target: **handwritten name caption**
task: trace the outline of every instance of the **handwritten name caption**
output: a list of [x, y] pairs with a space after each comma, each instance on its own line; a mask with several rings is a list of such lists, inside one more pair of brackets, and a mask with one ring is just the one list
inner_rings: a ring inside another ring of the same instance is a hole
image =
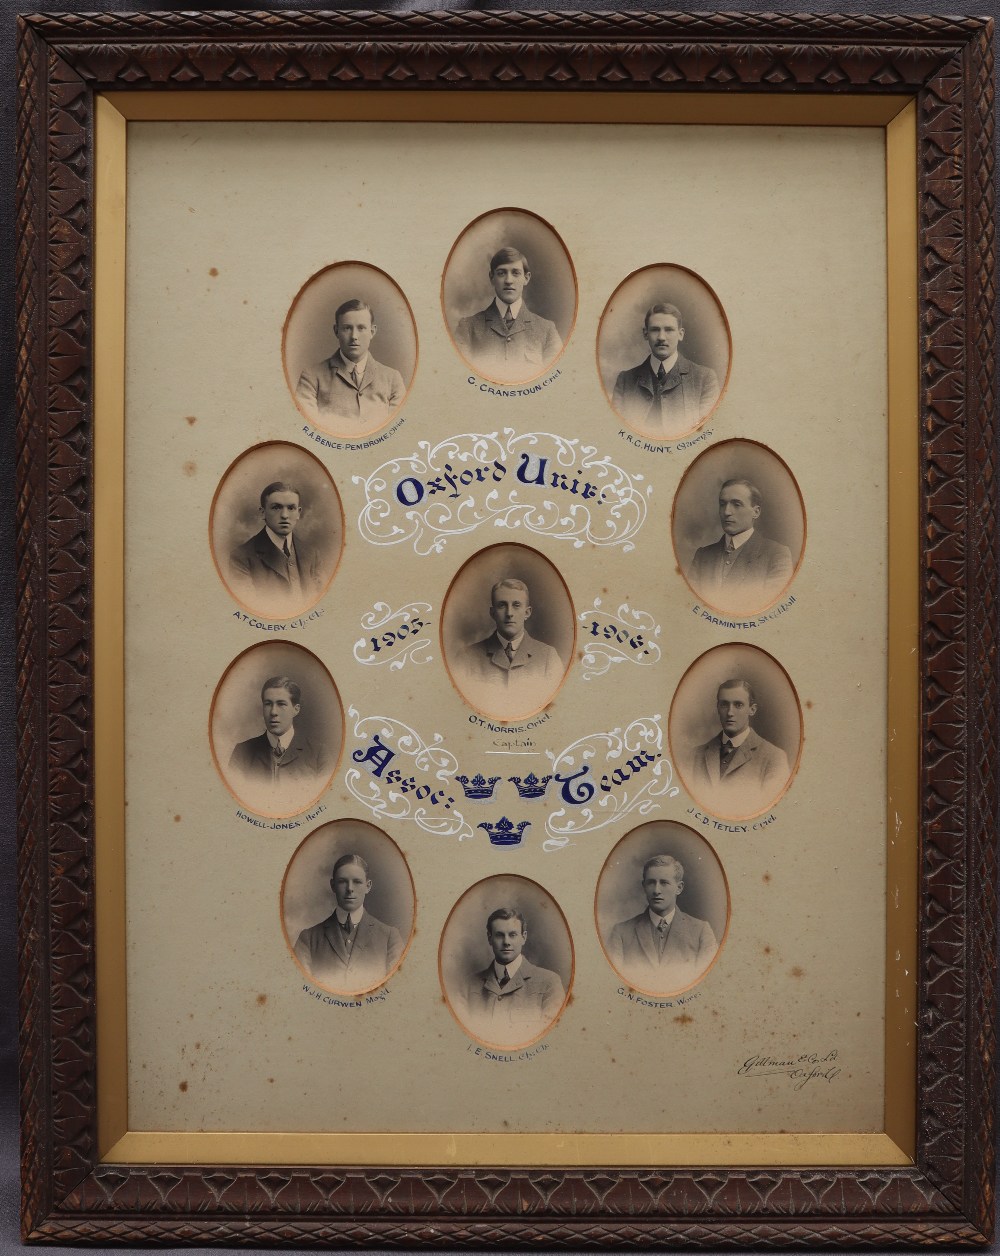
[[306, 615], [287, 621], [280, 622], [263, 620], [238, 610], [231, 613], [233, 618], [254, 630], [274, 633], [289, 632], [303, 629], [324, 614], [324, 608], [315, 608]]
[[623, 428], [618, 431], [618, 436], [631, 445], [646, 452], [661, 454], [670, 454], [682, 451], [705, 442], [713, 435], [712, 429], [708, 429], [688, 439], [668, 443], [664, 442], [652, 442]]
[[777, 619], [797, 603], [796, 597], [792, 595], [766, 612], [743, 620], [734, 620], [725, 618], [706, 608], [697, 603], [692, 606], [692, 613], [704, 621], [727, 630], [753, 630]]
[[312, 426], [305, 424], [302, 428], [303, 433], [316, 443], [325, 448], [340, 451], [362, 451], [385, 442], [402, 426], [404, 419], [400, 418], [391, 427], [367, 440], [363, 441], [339, 441], [328, 437], [315, 430]]
[[281, 820], [265, 820], [250, 815], [241, 808], [237, 808], [236, 814], [238, 818], [256, 828], [275, 831], [294, 830], [311, 821], [327, 810], [326, 804], [318, 804], [301, 819]]
[[534, 384], [518, 388], [505, 388], [496, 386], [473, 375], [467, 376], [467, 382], [469, 386], [477, 387], [479, 392], [489, 395], [504, 398], [510, 398], [534, 395], [541, 392], [561, 376], [562, 371], [558, 369], [544, 379]]
[[842, 1073], [837, 1049], [822, 1053], [807, 1053], [784, 1058], [761, 1054], [751, 1056], [737, 1068], [737, 1076], [756, 1078], [774, 1076], [783, 1076], [793, 1083], [793, 1090], [799, 1091], [812, 1082], [819, 1081], [831, 1083]]
[[470, 1042], [467, 1047], [467, 1052], [485, 1061], [502, 1063], [523, 1062], [533, 1059], [548, 1050], [548, 1044], [540, 1043], [533, 1047], [516, 1052], [508, 1053], [497, 1052]]
[[629, 987], [619, 986], [617, 990], [618, 995], [630, 1003], [649, 1008], [665, 1010], [682, 1008], [700, 998], [700, 992], [695, 992], [679, 995], [669, 998], [654, 998], [643, 994]]
[[310, 997], [325, 1006], [341, 1009], [358, 1009], [387, 1001], [389, 991], [384, 988], [355, 997], [339, 996], [317, 989], [304, 982], [301, 990]]
[[711, 827], [716, 831], [732, 833], [745, 833], [759, 831], [767, 827], [775, 821], [776, 815], [772, 812], [750, 824], [732, 824], [719, 821], [706, 815], [696, 808], [688, 808], [686, 813], [703, 826]]

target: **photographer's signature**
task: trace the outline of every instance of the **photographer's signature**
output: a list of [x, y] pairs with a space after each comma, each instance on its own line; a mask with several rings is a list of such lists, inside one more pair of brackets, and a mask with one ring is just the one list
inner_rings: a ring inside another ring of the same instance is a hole
[[738, 1076], [754, 1078], [776, 1076], [786, 1076], [793, 1084], [793, 1089], [797, 1091], [814, 1081], [824, 1081], [831, 1084], [842, 1072], [838, 1062], [838, 1051], [834, 1049], [824, 1053], [806, 1053], [785, 1058], [762, 1054], [754, 1055], [745, 1060], [738, 1069]]

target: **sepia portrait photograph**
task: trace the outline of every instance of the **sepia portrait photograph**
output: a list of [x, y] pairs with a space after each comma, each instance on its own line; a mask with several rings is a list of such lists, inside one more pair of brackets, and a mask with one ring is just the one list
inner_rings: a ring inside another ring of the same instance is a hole
[[442, 932], [439, 951], [439, 974], [447, 1004], [464, 1030], [487, 1045], [508, 1048], [527, 1046], [547, 1033], [559, 1018], [567, 1002], [573, 979], [574, 951], [568, 925], [554, 898], [540, 884], [518, 875], [496, 875], [471, 886], [454, 905]]
[[288, 442], [271, 442], [250, 448], [233, 462], [220, 481], [210, 511], [210, 541], [215, 565], [228, 592], [245, 609], [262, 617], [277, 620], [292, 618], [309, 610], [327, 591], [338, 566], [344, 543], [344, 518], [340, 496], [328, 471], [313, 454]]
[[739, 438], [714, 445], [697, 458], [683, 476], [674, 498], [672, 528], [674, 549], [681, 572], [697, 598], [718, 611], [750, 616], [776, 603], [788, 589], [801, 563], [805, 547], [806, 523], [803, 500], [792, 472], [780, 457], [764, 445]]
[[509, 722], [536, 714], [552, 700], [563, 681], [573, 657], [577, 624], [569, 591], [555, 566], [540, 552], [519, 544], [501, 544], [482, 550], [467, 561], [452, 580], [443, 605], [441, 619], [441, 651], [449, 673], [462, 698], [488, 717]]
[[669, 715], [669, 741], [673, 760], [687, 793], [707, 812], [720, 818], [740, 820], [755, 816], [775, 805], [791, 783], [801, 754], [803, 727], [800, 703], [788, 674], [772, 656], [756, 646], [730, 642], [704, 653], [690, 666], [677, 687]]
[[574, 327], [578, 300], [576, 278], [568, 250], [554, 228], [537, 215], [521, 209], [503, 208], [478, 217], [460, 234], [447, 260], [442, 281], [442, 302], [445, 320], [457, 350], [470, 367], [486, 379], [501, 383], [526, 383], [544, 373], [560, 355]]
[[320, 988], [342, 995], [358, 995], [383, 985], [397, 970], [414, 935], [415, 897], [411, 873], [401, 850], [386, 833], [365, 821], [340, 818], [311, 832], [293, 853], [283, 880], [281, 894], [281, 922], [288, 948], [303, 973]]
[[409, 302], [393, 279], [380, 269], [362, 262], [344, 261], [328, 266], [309, 279], [296, 295], [286, 320], [283, 339], [283, 360], [287, 384], [299, 409], [316, 427], [347, 440], [360, 440], [383, 428], [401, 408], [414, 379], [418, 355], [417, 332]]
[[620, 419], [646, 439], [672, 441], [694, 432], [709, 418], [721, 399], [728, 379], [732, 352], [728, 323], [717, 295], [700, 276], [682, 266], [664, 263], [648, 266], [632, 273], [618, 286], [605, 307], [598, 330], [597, 357], [602, 386], [613, 409]]
[[619, 977], [634, 989], [656, 997], [677, 994], [700, 981], [716, 961], [726, 937], [730, 911], [728, 882], [716, 852], [700, 834], [680, 823], [665, 820], [646, 823], [626, 834], [612, 850], [599, 876], [595, 899], [595, 917], [599, 938], [607, 960]]
[[328, 787], [338, 763], [344, 740], [344, 717], [340, 696], [329, 672], [316, 656], [301, 646], [281, 641], [270, 641], [253, 646], [239, 655], [227, 669], [216, 688], [210, 715], [210, 737], [213, 759], [222, 779], [239, 802], [257, 814], [278, 818], [297, 814], [311, 805]]

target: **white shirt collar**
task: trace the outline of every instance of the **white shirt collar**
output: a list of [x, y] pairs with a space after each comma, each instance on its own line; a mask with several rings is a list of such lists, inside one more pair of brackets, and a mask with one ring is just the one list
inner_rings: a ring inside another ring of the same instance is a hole
[[268, 731], [267, 735], [269, 742], [272, 746], [280, 745], [283, 751], [287, 750], [294, 737], [294, 724], [280, 737], [277, 737]]
[[[670, 358], [664, 360], [662, 364], [666, 373], [670, 372], [676, 364], [678, 360], [679, 353], [676, 350]], [[648, 364], [653, 376], [657, 376], [662, 362], [651, 354], [648, 359]]]
[[755, 529], [752, 527], [734, 536], [726, 536], [727, 546], [727, 550], [729, 547], [728, 543], [731, 542], [734, 550], [741, 548], [752, 536]]
[[287, 539], [289, 546], [289, 551], [294, 551], [294, 544], [291, 533], [286, 537], [277, 536], [266, 524], [265, 529], [268, 538], [280, 551], [284, 552], [284, 543]]
[[498, 981], [503, 977], [504, 970], [506, 967], [509, 977], [513, 978], [520, 968], [523, 960], [523, 954], [519, 954], [511, 963], [505, 965], [498, 960], [494, 960], [494, 971]]
[[722, 735], [724, 741], [729, 741], [735, 747], [741, 746], [748, 737], [751, 730], [749, 726], [739, 734], [734, 737], [730, 737], [724, 731]]
[[358, 379], [363, 382], [370, 354], [366, 352], [362, 359], [355, 363], [348, 359], [338, 349], [338, 354], [342, 363], [345, 373], [350, 377], [355, 370], [358, 372]]
[[654, 930], [657, 929], [661, 921], [665, 923], [669, 926], [672, 922], [677, 910], [676, 904], [669, 912], [662, 916], [657, 913], [649, 906], [648, 913], [651, 924]]
[[[519, 316], [523, 303], [523, 298], [519, 298], [518, 300], [511, 304], [509, 308], [514, 319]], [[508, 307], [499, 297], [495, 297], [494, 304], [501, 317], [505, 318]]]
[[[525, 636], [525, 631], [523, 630], [515, 639], [510, 639], [509, 643], [512, 647], [515, 654], [520, 648]], [[499, 643], [501, 648], [506, 652], [507, 639], [503, 638], [497, 631], [494, 635]]]
[[[359, 924], [364, 914], [364, 907], [362, 906], [349, 914], [353, 928]], [[335, 909], [335, 914], [338, 922], [342, 927], [349, 913], [344, 911], [338, 906]]]

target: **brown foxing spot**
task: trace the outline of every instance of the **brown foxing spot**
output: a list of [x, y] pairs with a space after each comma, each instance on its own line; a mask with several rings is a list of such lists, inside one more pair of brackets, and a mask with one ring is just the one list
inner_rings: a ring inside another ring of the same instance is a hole
[[201, 1048], [201, 1043], [197, 1041], [194, 1045], [196, 1050], [200, 1050]]
[[772, 953], [772, 949], [769, 945], [765, 945], [763, 949], [764, 953], [768, 955]]
[[805, 974], [803, 969], [798, 966], [794, 966], [790, 971], [790, 975], [796, 978], [802, 978]]
[[175, 814], [173, 818], [175, 823], [176, 822], [180, 822], [181, 820], [181, 815], [179, 814]]
[[680, 1015], [673, 1018], [676, 1023], [683, 1025], [693, 1023], [693, 1018], [686, 1013], [681, 1013]]
[[269, 1077], [267, 1080], [269, 1084], [273, 1084], [275, 1079], [273, 1077]]
[[186, 461], [182, 468], [185, 475], [190, 476], [194, 475], [197, 469], [195, 461]]
[[765, 872], [762, 877], [763, 883], [770, 883], [772, 879], [770, 873]]
[[179, 1089], [182, 1093], [188, 1091], [188, 1082], [185, 1080], [179, 1083]]
[[261, 993], [257, 995], [256, 1001], [259, 1006], [264, 1006], [267, 1002], [268, 994]]
[[185, 420], [189, 425], [193, 426], [197, 421], [197, 417], [192, 415], [188, 415], [190, 416], [185, 416]]
[[806, 700], [805, 705], [807, 709], [813, 709], [813, 704], [812, 700]]
[[217, 277], [219, 273], [218, 269], [214, 266], [209, 269], [209, 274], [213, 277]]

